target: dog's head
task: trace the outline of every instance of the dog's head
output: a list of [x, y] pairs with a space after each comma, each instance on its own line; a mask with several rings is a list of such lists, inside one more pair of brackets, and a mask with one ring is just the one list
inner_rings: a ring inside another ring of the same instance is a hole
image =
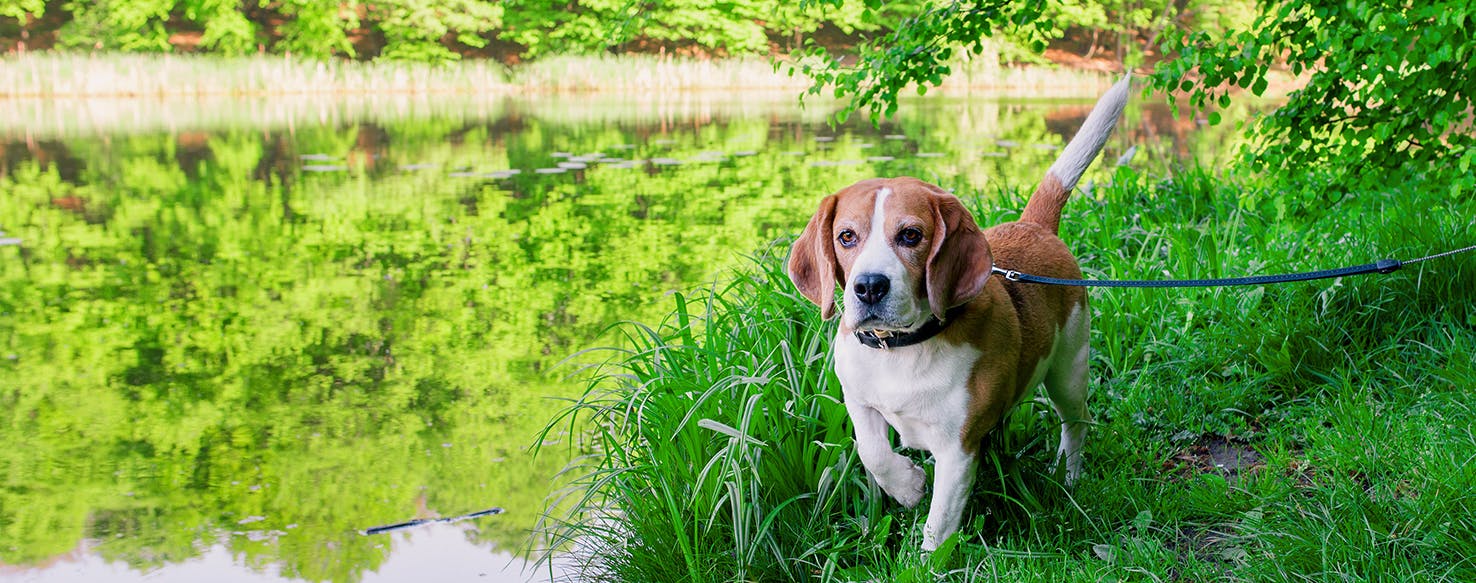
[[913, 178], [863, 180], [825, 198], [792, 248], [787, 268], [792, 282], [804, 296], [819, 306], [825, 320], [835, 316], [834, 289], [837, 282], [844, 284], [845, 325], [856, 330], [910, 331], [922, 326], [931, 315], [943, 319], [949, 308], [966, 303], [981, 293], [992, 268], [992, 256], [981, 230], [958, 199], [942, 189]]

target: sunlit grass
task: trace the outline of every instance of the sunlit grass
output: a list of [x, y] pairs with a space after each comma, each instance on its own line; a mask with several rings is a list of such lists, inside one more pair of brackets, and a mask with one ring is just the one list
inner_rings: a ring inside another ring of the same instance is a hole
[[[1073, 492], [1060, 487], [1044, 470], [1056, 440], [1048, 408], [1029, 402], [991, 437], [962, 534], [930, 556], [916, 551], [925, 508], [906, 510], [880, 495], [858, 464], [826, 345], [835, 328], [793, 291], [782, 272], [783, 246], [768, 250], [729, 283], [676, 298], [672, 315], [653, 327], [629, 323], [582, 398], [557, 423], [580, 417], [596, 428], [587, 458], [570, 472], [582, 476], [573, 513], [557, 517], [547, 530], [583, 549], [575, 555], [599, 581], [774, 581], [1203, 580], [1472, 580], [1476, 553], [1476, 472], [1471, 469], [1476, 413], [1468, 398], [1476, 383], [1476, 259], [1466, 256], [1407, 267], [1402, 273], [1255, 288], [1093, 291], [1092, 407], [1097, 423], [1087, 442], [1085, 477]], [[1476, 240], [1476, 202], [1446, 198], [1412, 183], [1340, 198], [1309, 184], [1279, 191], [1194, 170], [1164, 181], [1121, 169], [1112, 185], [1098, 187], [1069, 204], [1062, 231], [1090, 277], [1207, 277], [1288, 272], [1364, 263], [1383, 257], [1409, 258]], [[1013, 190], [984, 200], [966, 185], [945, 184], [973, 202], [984, 224], [1015, 219], [1024, 197]], [[1243, 468], [1218, 467], [1206, 451], [1218, 444], [1256, 457]]]

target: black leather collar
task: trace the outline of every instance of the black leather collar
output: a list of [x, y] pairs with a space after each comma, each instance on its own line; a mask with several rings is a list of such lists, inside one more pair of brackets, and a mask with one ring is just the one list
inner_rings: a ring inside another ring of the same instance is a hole
[[876, 349], [889, 349], [915, 345], [929, 340], [947, 328], [950, 322], [957, 319], [964, 312], [966, 305], [961, 305], [950, 309], [945, 315], [945, 320], [940, 320], [935, 316], [928, 319], [922, 326], [912, 332], [866, 331], [857, 330], [854, 333], [859, 342], [868, 347]]

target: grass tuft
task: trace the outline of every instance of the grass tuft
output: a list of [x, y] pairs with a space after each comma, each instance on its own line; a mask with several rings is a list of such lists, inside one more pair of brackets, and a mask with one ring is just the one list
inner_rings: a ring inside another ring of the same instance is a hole
[[[578, 421], [593, 430], [593, 454], [584, 459], [575, 512], [555, 528], [556, 540], [589, 548], [586, 574], [625, 580], [805, 580], [815, 570], [834, 569], [832, 555], [845, 551], [839, 543], [872, 535], [882, 507], [877, 498], [865, 495], [865, 479], [852, 449], [837, 385], [823, 372], [830, 367], [827, 338], [835, 330], [793, 293], [772, 254], [775, 248], [754, 263], [761, 268], [738, 276], [727, 285], [676, 297], [672, 316], [654, 328], [634, 323], [621, 328], [622, 346], [605, 349], [615, 355], [593, 378], [583, 398], [554, 423]], [[850, 518], [844, 526], [832, 523], [838, 515]]]

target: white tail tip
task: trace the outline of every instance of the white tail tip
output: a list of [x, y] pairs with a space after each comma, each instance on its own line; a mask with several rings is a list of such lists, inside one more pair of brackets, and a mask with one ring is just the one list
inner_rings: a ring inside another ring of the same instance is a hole
[[1102, 95], [1078, 132], [1067, 145], [1058, 159], [1047, 172], [1056, 177], [1067, 191], [1071, 190], [1100, 151], [1114, 128], [1126, 104], [1131, 83], [1131, 74], [1128, 74]]

